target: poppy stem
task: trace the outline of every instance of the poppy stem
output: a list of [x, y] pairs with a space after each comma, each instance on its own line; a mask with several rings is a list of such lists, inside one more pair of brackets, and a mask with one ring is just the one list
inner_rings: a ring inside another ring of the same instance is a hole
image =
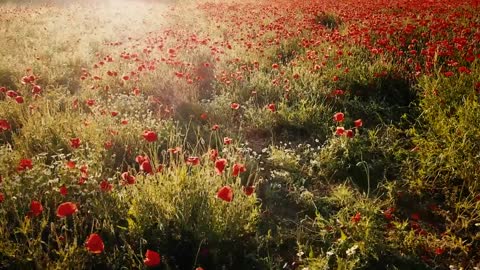
[[195, 267], [197, 264], [198, 258], [201, 248], [202, 245], [205, 240], [206, 239], [202, 239], [199, 245], [196, 255], [194, 265]]

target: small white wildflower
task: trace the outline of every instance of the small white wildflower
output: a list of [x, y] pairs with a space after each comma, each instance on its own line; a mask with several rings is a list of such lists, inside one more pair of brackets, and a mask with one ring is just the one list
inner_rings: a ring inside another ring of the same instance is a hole
[[358, 245], [355, 245], [353, 246], [346, 251], [346, 255], [349, 256], [351, 256], [355, 254], [357, 249], [358, 249]]
[[328, 257], [334, 255], [334, 252], [332, 251], [328, 251], [326, 254]]

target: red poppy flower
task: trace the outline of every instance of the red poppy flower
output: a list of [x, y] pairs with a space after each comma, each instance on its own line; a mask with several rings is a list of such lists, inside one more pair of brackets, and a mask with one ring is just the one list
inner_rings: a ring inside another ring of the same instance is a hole
[[59, 189], [59, 191], [62, 196], [66, 196], [68, 194], [68, 190], [65, 185], [62, 185]]
[[113, 185], [108, 182], [107, 180], [103, 180], [100, 184], [100, 189], [104, 192], [109, 192], [113, 189]]
[[157, 140], [157, 134], [155, 132], [147, 130], [145, 130], [143, 134], [144, 139], [148, 141], [149, 142], [153, 142]]
[[122, 119], [121, 122], [122, 125], [127, 125], [128, 123], [128, 119]]
[[214, 131], [218, 130], [219, 129], [219, 125], [218, 124], [214, 124], [211, 129]]
[[72, 138], [71, 140], [70, 138], [70, 143], [71, 147], [75, 149], [79, 148], [81, 144], [81, 140], [78, 138]]
[[32, 89], [32, 94], [37, 94], [41, 93], [42, 89], [41, 86], [37, 85], [34, 85]]
[[384, 217], [388, 220], [391, 220], [393, 217], [393, 212], [396, 210], [392, 207], [389, 208], [383, 212]]
[[241, 173], [245, 172], [246, 170], [246, 168], [244, 164], [240, 164], [236, 163], [233, 166], [232, 170], [232, 174], [235, 178], [237, 176]]
[[21, 96], [17, 96], [16, 95], [15, 100], [18, 104], [24, 103], [24, 98]]
[[174, 72], [175, 76], [178, 78], [183, 78], [184, 74], [181, 72], [176, 72], [178, 71]]
[[167, 149], [167, 151], [173, 154], [179, 153], [182, 149], [181, 147], [174, 147], [176, 148], [171, 148]]
[[98, 234], [94, 233], [93, 232], [87, 239], [85, 245], [87, 249], [90, 253], [97, 254], [99, 254], [103, 252], [104, 248], [104, 244], [102, 239]]
[[194, 165], [199, 165], [200, 163], [200, 159], [198, 157], [192, 156], [190, 157], [188, 157], [186, 161], [186, 164], [189, 165], [196, 166]]
[[363, 124], [362, 120], [360, 119], [358, 119], [354, 121], [354, 124], [356, 128], [358, 128], [362, 126]]
[[28, 169], [32, 169], [33, 167], [32, 161], [33, 160], [24, 158], [25, 159], [21, 159], [18, 166], [17, 167], [17, 171], [19, 172], [24, 171]]
[[218, 155], [218, 151], [215, 149], [211, 149], [209, 155], [210, 155], [210, 159], [213, 161], [215, 161], [217, 159]]
[[207, 120], [208, 118], [208, 117], [207, 113], [202, 113], [200, 116], [201, 119], [203, 120]]
[[358, 212], [352, 217], [352, 220], [351, 218], [352, 223], [358, 223], [361, 219], [361, 214], [362, 213]]
[[104, 148], [107, 150], [111, 149], [113, 146], [113, 142], [111, 141], [106, 141], [104, 144]]
[[2, 203], [4, 201], [5, 197], [3, 193], [0, 193], [0, 203]]
[[91, 99], [87, 99], [89, 100], [86, 100], [86, 104], [89, 106], [91, 106], [95, 105], [96, 101], [95, 103], [95, 100]]
[[82, 177], [88, 177], [88, 167], [87, 165], [83, 165], [80, 167], [80, 171], [82, 175]]
[[240, 104], [236, 103], [231, 103], [231, 109], [236, 110], [238, 110], [240, 108]]
[[335, 134], [339, 136], [340, 136], [344, 135], [345, 131], [344, 127], [338, 127], [336, 128], [336, 132]]
[[350, 130], [346, 130], [345, 135], [349, 138], [353, 138], [354, 137], [354, 133], [353, 130], [349, 129]]
[[443, 73], [445, 77], [450, 77], [454, 75], [455, 74], [451, 71], [448, 71]]
[[143, 161], [140, 166], [140, 170], [144, 171], [146, 173], [151, 174], [153, 173], [152, 166], [150, 162], [151, 161], [147, 159]]
[[276, 111], [276, 107], [275, 104], [272, 103], [267, 105], [267, 109], [271, 111], [271, 112], [275, 112]]
[[164, 165], [163, 164], [159, 164], [157, 167], [157, 168], [156, 172], [159, 173], [161, 173], [163, 171], [164, 167]]
[[116, 111], [111, 111], [111, 116], [114, 117], [118, 115], [120, 113]]
[[67, 161], [66, 163], [66, 167], [70, 169], [74, 169], [76, 165], [77, 164], [73, 161]]
[[147, 249], [146, 253], [145, 254], [144, 264], [148, 267], [153, 267], [159, 265], [161, 262], [161, 258], [160, 254], [154, 251]]
[[135, 184], [136, 180], [135, 176], [131, 175], [130, 174], [129, 172], [125, 172], [121, 174], [121, 177], [123, 181], [123, 184], [128, 184], [130, 185]]
[[233, 189], [229, 186], [225, 186], [221, 188], [220, 188], [218, 192], [217, 191], [217, 196], [218, 198], [223, 200], [227, 202], [231, 202], [233, 199]]
[[272, 65], [272, 69], [278, 69], [279, 67], [279, 65], [275, 63], [273, 64]]
[[234, 140], [228, 137], [224, 137], [224, 144], [227, 145], [232, 144], [230, 143]]
[[16, 98], [14, 97], [18, 96], [18, 93], [12, 90], [8, 90], [7, 92], [6, 90], [6, 95], [11, 98]]
[[345, 94], [345, 91], [340, 89], [335, 89], [337, 90], [332, 91], [332, 95], [335, 96], [340, 96]]
[[88, 179], [88, 177], [84, 177], [82, 176], [80, 177], [79, 178], [77, 183], [80, 185], [83, 185]]
[[4, 119], [0, 119], [0, 132], [3, 131], [7, 131], [11, 129], [11, 127], [8, 121], [9, 120]]
[[341, 112], [336, 113], [333, 117], [334, 121], [338, 122], [342, 122], [344, 119], [344, 114]]
[[218, 175], [221, 175], [223, 172], [227, 164], [227, 160], [222, 158], [223, 159], [219, 159], [215, 161], [215, 170]]
[[244, 194], [246, 194], [248, 196], [252, 195], [254, 193], [255, 189], [253, 186], [247, 186], [245, 187], [244, 185], [243, 190]]
[[70, 202], [66, 202], [61, 204], [60, 204], [57, 209], [56, 215], [60, 218], [65, 218], [63, 217], [69, 216], [77, 212], [78, 211], [77, 206], [75, 203]]
[[145, 161], [150, 159], [146, 156], [142, 155], [137, 155], [135, 159], [135, 160], [138, 164], [142, 164]]
[[439, 247], [435, 249], [435, 253], [436, 255], [440, 255], [444, 253], [444, 249], [440, 247]]
[[43, 208], [42, 204], [38, 201], [35, 201], [35, 200], [31, 202], [30, 206], [30, 210], [29, 214], [32, 216], [36, 216], [40, 215], [43, 210]]

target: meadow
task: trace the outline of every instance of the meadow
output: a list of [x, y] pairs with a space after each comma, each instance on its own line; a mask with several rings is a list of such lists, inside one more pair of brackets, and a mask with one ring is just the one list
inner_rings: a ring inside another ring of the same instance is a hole
[[292, 270], [347, 269], [480, 269], [480, 2], [476, 0], [424, 1], [400, 0], [316, 0], [242, 1], [238, 0], [158, 1], [149, 0], [27, 1], [0, 0], [0, 269], [287, 269]]

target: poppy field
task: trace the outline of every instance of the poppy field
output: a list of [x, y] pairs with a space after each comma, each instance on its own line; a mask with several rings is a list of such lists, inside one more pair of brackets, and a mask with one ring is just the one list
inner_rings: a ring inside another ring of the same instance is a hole
[[201, 0], [106, 0], [66, 1], [57, 0], [19, 1], [0, 0], [0, 269], [287, 269], [291, 270], [338, 269], [480, 269], [480, 1], [398, 0], [281, 0], [277, 1]]

